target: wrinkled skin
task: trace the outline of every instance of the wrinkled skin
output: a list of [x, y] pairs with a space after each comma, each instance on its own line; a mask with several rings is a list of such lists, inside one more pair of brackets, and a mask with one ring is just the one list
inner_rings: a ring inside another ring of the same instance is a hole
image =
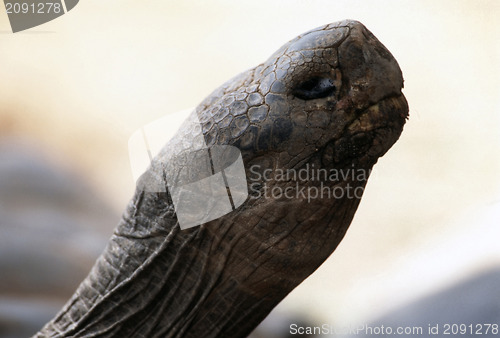
[[[201, 131], [207, 145], [232, 145], [240, 148], [249, 180], [249, 199], [236, 210], [220, 218], [196, 227], [180, 230], [169, 193], [152, 193], [137, 189], [105, 251], [62, 311], [36, 337], [243, 337], [249, 334], [284, 297], [322, 264], [341, 241], [355, 213], [361, 197], [319, 197], [308, 200], [299, 194], [292, 198], [267, 196], [263, 194], [265, 186], [287, 189], [291, 196], [299, 189], [323, 185], [330, 188], [363, 190], [367, 178], [349, 177], [333, 180], [284, 180], [271, 176], [265, 181], [259, 176], [266, 170], [317, 168], [341, 171], [351, 169], [367, 172], [399, 137], [408, 114], [408, 106], [402, 93], [403, 79], [399, 66], [387, 49], [360, 22], [344, 21], [312, 30], [287, 43], [264, 63], [237, 76], [220, 87], [199, 105], [194, 113], [202, 124]], [[168, 160], [168, 152], [181, 142], [187, 143], [197, 131], [184, 127], [155, 159], [156, 163]]]

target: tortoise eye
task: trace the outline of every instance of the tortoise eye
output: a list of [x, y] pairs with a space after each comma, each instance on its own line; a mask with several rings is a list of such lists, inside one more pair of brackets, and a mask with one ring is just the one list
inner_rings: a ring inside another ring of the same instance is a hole
[[296, 97], [303, 100], [310, 100], [315, 99], [324, 98], [333, 94], [336, 88], [332, 79], [323, 77], [313, 77], [303, 82], [302, 82], [292, 90], [292, 94]]

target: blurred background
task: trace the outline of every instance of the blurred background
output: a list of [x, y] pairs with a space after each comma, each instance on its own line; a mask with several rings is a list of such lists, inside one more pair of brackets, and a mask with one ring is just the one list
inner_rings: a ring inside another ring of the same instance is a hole
[[61, 307], [87, 273], [108, 239], [134, 189], [128, 158], [127, 141], [131, 134], [143, 125], [170, 113], [197, 105], [210, 92], [231, 77], [266, 60], [280, 46], [297, 35], [318, 26], [348, 18], [361, 21], [391, 51], [400, 64], [405, 80], [404, 92], [410, 105], [410, 117], [400, 140], [377, 164], [353, 223], [339, 248], [318, 270], [291, 293], [253, 335], [260, 337], [285, 337], [292, 323], [311, 325], [329, 324], [337, 328], [362, 325], [424, 326], [444, 322], [460, 324], [500, 323], [500, 24], [500, 1], [318, 1], [175, 1], [85, 0], [63, 17], [29, 30], [12, 34], [5, 11], [0, 10], [0, 337], [24, 337], [32, 334]]

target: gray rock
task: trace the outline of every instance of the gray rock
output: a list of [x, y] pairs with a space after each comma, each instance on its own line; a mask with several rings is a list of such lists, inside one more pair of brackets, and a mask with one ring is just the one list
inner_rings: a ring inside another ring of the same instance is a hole
[[0, 337], [24, 337], [35, 332], [56, 313], [86, 275], [102, 250], [119, 218], [88, 186], [83, 178], [53, 164], [34, 147], [14, 139], [0, 139]]
[[[486, 332], [486, 324], [493, 324], [500, 325], [500, 268], [495, 268], [471, 277], [448, 288], [420, 299], [386, 315], [385, 315], [366, 326], [370, 328], [390, 327], [394, 330], [399, 327], [422, 327], [422, 333], [417, 337], [472, 337], [476, 331], [481, 332], [481, 337], [498, 337], [500, 333], [495, 333], [491, 328]], [[388, 337], [388, 334], [356, 334], [348, 337]], [[437, 332], [434, 328], [433, 334], [429, 333], [429, 329], [437, 326]], [[449, 324], [448, 335], [444, 332]], [[465, 333], [460, 333], [461, 327]], [[413, 336], [411, 334], [399, 336]]]

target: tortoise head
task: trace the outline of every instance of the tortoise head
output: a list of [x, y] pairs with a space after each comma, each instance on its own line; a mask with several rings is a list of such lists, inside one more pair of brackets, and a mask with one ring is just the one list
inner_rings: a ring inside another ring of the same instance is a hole
[[[220, 291], [247, 300], [235, 306], [244, 308], [253, 302], [264, 302], [255, 319], [266, 314], [280, 300], [319, 266], [334, 251], [348, 229], [360, 201], [371, 169], [376, 162], [399, 138], [408, 115], [408, 105], [402, 93], [403, 81], [401, 70], [390, 52], [359, 22], [343, 21], [315, 29], [299, 36], [283, 46], [264, 63], [237, 76], [219, 87], [201, 103], [152, 164], [166, 164], [155, 177], [168, 176], [166, 182], [178, 184], [166, 194], [146, 194], [135, 199], [148, 207], [148, 223], [169, 232], [180, 225], [181, 231], [175, 234], [180, 238], [192, 237], [203, 243], [210, 243], [213, 263], [224, 262], [224, 269], [220, 271]], [[241, 171], [229, 169], [241, 154], [245, 193], [238, 203], [233, 184]], [[229, 192], [233, 201], [231, 210], [228, 199]], [[198, 251], [196, 245], [186, 250]], [[188, 225], [182, 226], [184, 216]], [[213, 303], [220, 301], [214, 296]]]
[[[402, 93], [403, 79], [401, 71], [394, 57], [361, 23], [354, 21], [344, 21], [317, 28], [301, 35], [282, 46], [264, 63], [239, 75], [222, 85], [200, 104], [195, 112], [201, 124], [201, 131], [207, 146], [230, 145], [240, 149], [245, 166], [250, 197], [237, 211], [207, 226], [216, 228], [226, 223], [245, 230], [261, 246], [273, 249], [268, 262], [274, 261], [282, 268], [284, 263], [294, 267], [298, 280], [302, 280], [331, 254], [342, 238], [354, 215], [372, 166], [399, 138], [408, 115], [408, 105]], [[311, 255], [296, 255], [306, 250]], [[275, 249], [279, 237], [281, 249]]]
[[[232, 337], [245, 336], [294, 288], [315, 270], [335, 249], [342, 239], [354, 215], [371, 168], [399, 137], [409, 109], [401, 90], [403, 83], [401, 72], [392, 55], [362, 24], [354, 21], [343, 21], [312, 30], [287, 43], [262, 64], [225, 83], [204, 100], [155, 159], [136, 192], [106, 249], [87, 278], [60, 314], [41, 331], [37, 336], [107, 336]], [[218, 207], [219, 198], [204, 197], [203, 189], [220, 191], [220, 201], [232, 192], [233, 166], [239, 158], [243, 164], [242, 168], [250, 198], [241, 201], [235, 210], [184, 230], [180, 226], [179, 196], [189, 196], [183, 201], [187, 217], [205, 207], [208, 212]], [[230, 156], [213, 156], [217, 148], [238, 150], [228, 152]], [[171, 189], [170, 184], [181, 176], [186, 184]], [[207, 179], [216, 184], [197, 184]], [[349, 198], [349, 187], [355, 194]]]
[[352, 166], [370, 168], [393, 144], [399, 137], [408, 114], [408, 106], [402, 93], [403, 79], [401, 71], [396, 61], [390, 53], [361, 23], [354, 21], [342, 21], [312, 30], [301, 35], [284, 45], [264, 63], [240, 75], [219, 88], [197, 109], [207, 145], [234, 145], [242, 151], [246, 162], [255, 162], [257, 158], [274, 156], [275, 168], [285, 167], [290, 168], [313, 163], [322, 168], [344, 168]]

